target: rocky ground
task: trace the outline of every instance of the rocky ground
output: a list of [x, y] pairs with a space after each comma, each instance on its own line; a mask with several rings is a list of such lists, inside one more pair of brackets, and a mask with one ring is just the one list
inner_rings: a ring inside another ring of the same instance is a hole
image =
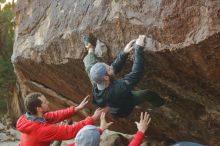
[[[0, 146], [18, 146], [19, 141], [20, 137], [20, 133], [19, 132], [15, 130], [16, 129], [12, 127], [11, 121], [6, 114], [0, 114], [0, 142]], [[5, 113], [7, 111], [1, 111], [1, 113]]]
[[20, 135], [19, 131], [18, 133], [14, 128], [9, 127], [5, 125], [2, 124], [4, 123], [0, 123], [0, 146], [17, 146], [19, 141]]

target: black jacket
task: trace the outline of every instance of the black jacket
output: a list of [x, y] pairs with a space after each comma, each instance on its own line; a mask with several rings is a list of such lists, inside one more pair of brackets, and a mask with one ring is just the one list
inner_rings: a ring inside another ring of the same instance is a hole
[[[118, 117], [123, 117], [128, 116], [131, 112], [134, 106], [132, 99], [132, 96], [131, 91], [136, 84], [137, 84], [141, 77], [143, 72], [143, 48], [137, 45], [135, 47], [134, 56], [134, 60], [131, 72], [122, 78], [118, 80], [111, 81], [109, 87], [104, 89], [105, 90], [98, 90], [97, 85], [93, 82], [92, 81], [93, 89], [93, 104], [97, 106], [98, 107], [102, 107], [109, 106], [110, 108], [110, 113], [115, 116]], [[125, 63], [127, 56], [125, 53], [121, 52], [114, 61], [111, 65], [113, 67], [114, 73], [115, 74], [117, 74], [122, 68]], [[91, 68], [97, 61], [96, 57], [94, 53], [90, 53], [84, 58], [84, 62], [88, 75]]]

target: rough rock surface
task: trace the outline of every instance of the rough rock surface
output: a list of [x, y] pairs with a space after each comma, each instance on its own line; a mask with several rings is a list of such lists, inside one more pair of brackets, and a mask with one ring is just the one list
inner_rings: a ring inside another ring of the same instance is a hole
[[2, 115], [1, 113], [0, 124], [0, 146], [17, 146], [20, 138], [20, 133], [13, 128], [9, 125], [7, 125], [11, 122], [10, 121], [7, 117], [6, 115]]
[[[147, 35], [147, 44], [145, 50], [145, 72], [142, 80], [137, 87], [139, 89], [150, 89], [157, 92], [163, 96], [170, 94], [174, 94], [179, 97], [176, 105], [170, 105], [150, 111], [152, 118], [152, 122], [148, 132], [149, 138], [153, 138], [159, 141], [185, 140], [199, 142], [208, 145], [219, 145], [220, 125], [220, 36], [220, 0], [202, 0], [198, 1], [190, 0], [103, 0], [67, 0], [63, 1], [59, 0], [18, 0], [16, 8], [16, 31], [13, 56], [12, 54], [12, 59], [19, 84], [19, 90], [22, 96], [17, 96], [17, 104], [21, 102], [22, 97], [32, 91], [39, 91], [44, 93], [48, 97], [51, 102], [51, 109], [56, 109], [79, 103], [86, 95], [91, 93], [91, 86], [88, 78], [84, 70], [82, 60], [86, 53], [81, 41], [82, 35], [91, 32], [95, 34], [101, 42], [105, 44], [108, 50], [101, 53], [106, 62], [111, 62], [118, 52], [122, 50], [126, 43], [142, 34]], [[140, 109], [135, 109], [131, 116], [125, 119], [114, 119], [109, 116], [109, 120], [116, 121], [112, 129], [113, 130], [134, 134], [136, 130], [134, 123], [138, 119], [140, 111], [147, 110], [148, 104], [143, 104]], [[76, 119], [80, 119], [95, 108], [90, 104], [86, 110], [78, 114]], [[129, 71], [131, 62], [128, 62], [121, 76]], [[12, 104], [16, 105], [16, 101]], [[21, 108], [21, 106], [14, 107]]]

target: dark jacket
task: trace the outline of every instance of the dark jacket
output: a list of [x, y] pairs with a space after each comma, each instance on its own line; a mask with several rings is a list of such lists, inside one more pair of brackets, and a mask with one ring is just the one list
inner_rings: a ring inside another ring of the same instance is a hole
[[[98, 90], [97, 86], [94, 82], [90, 81], [92, 82], [93, 90], [93, 104], [97, 106], [98, 107], [102, 107], [109, 106], [110, 108], [110, 113], [115, 116], [119, 117], [123, 117], [128, 116], [131, 112], [134, 106], [132, 99], [132, 96], [131, 91], [136, 84], [137, 84], [141, 77], [143, 72], [143, 48], [137, 45], [135, 47], [134, 56], [134, 60], [131, 72], [122, 78], [118, 80], [111, 81], [109, 87], [104, 89], [105, 90]], [[111, 65], [113, 67], [114, 73], [115, 74], [116, 74], [121, 71], [122, 68], [126, 61], [127, 57], [126, 53], [121, 52], [113, 62]], [[96, 55], [94, 53], [90, 53], [84, 58], [84, 62], [85, 68], [88, 74], [91, 68], [97, 61]]]

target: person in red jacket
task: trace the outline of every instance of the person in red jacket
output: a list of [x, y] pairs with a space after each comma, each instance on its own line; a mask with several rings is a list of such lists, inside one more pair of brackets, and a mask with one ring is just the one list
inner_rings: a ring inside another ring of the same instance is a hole
[[[106, 122], [105, 115], [105, 113], [102, 113], [100, 119], [100, 127], [98, 128], [92, 125], [88, 125], [82, 128], [77, 134], [75, 139], [75, 143], [67, 145], [70, 146], [99, 146], [100, 140], [100, 136], [104, 130], [108, 128], [112, 123], [113, 122]], [[140, 116], [140, 122], [135, 122], [137, 126], [138, 130], [136, 134], [132, 140], [129, 144], [129, 146], [140, 146], [145, 137], [144, 134], [148, 128], [149, 124], [151, 120], [148, 113], [147, 112], [143, 113], [143, 111]]]
[[71, 117], [74, 113], [80, 110], [85, 107], [85, 106], [88, 102], [88, 96], [76, 107], [72, 106], [66, 109], [54, 111], [55, 112], [48, 112], [49, 109], [48, 106], [49, 103], [44, 95], [40, 93], [36, 92], [27, 95], [25, 99], [25, 106], [27, 110], [27, 112], [18, 119], [16, 126], [17, 130], [21, 132], [21, 137], [20, 141], [19, 146], [49, 146], [52, 141], [57, 140], [67, 140], [72, 138], [76, 136], [77, 132], [83, 127], [86, 125], [92, 125], [96, 119], [97, 121], [101, 115], [103, 111], [103, 109], [98, 108], [90, 118], [90, 116], [83, 120], [73, 125], [60, 125], [58, 126], [53, 124], [57, 123]]

